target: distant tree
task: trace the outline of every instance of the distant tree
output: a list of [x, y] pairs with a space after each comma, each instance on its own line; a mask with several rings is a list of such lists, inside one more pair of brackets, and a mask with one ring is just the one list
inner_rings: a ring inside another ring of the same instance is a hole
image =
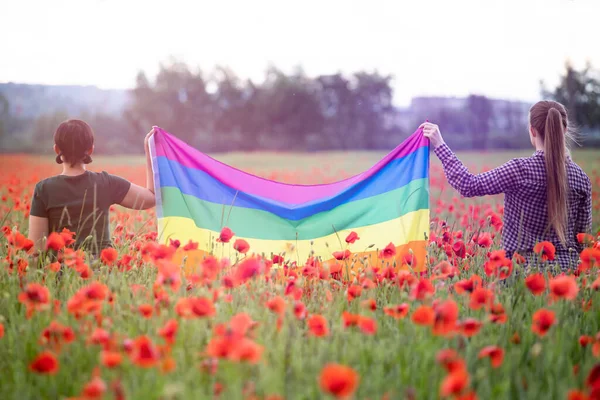
[[600, 127], [600, 71], [593, 69], [589, 63], [580, 71], [576, 70], [568, 62], [565, 67], [565, 72], [560, 78], [559, 83], [555, 89], [551, 91], [546, 90], [543, 82], [541, 83], [542, 89], [542, 95], [547, 98], [551, 98], [563, 104], [567, 107], [570, 118], [580, 127], [592, 129]]
[[7, 132], [7, 127], [9, 115], [9, 103], [5, 96], [0, 92], [0, 141], [6, 136]]
[[[133, 127], [131, 131], [134, 136], [144, 135], [154, 124], [176, 133], [183, 139], [193, 144], [200, 144], [199, 140], [202, 133], [209, 128], [210, 116], [212, 109], [212, 100], [206, 89], [206, 82], [200, 69], [194, 73], [183, 63], [174, 62], [168, 65], [162, 65], [154, 83], [150, 83], [144, 73], [139, 73], [136, 82], [136, 87], [132, 90], [133, 101], [123, 115]], [[137, 141], [137, 137], [132, 141]]]
[[37, 146], [41, 146], [42, 148], [51, 147], [53, 143], [53, 136], [59, 124], [63, 122], [69, 118], [69, 115], [64, 111], [59, 111], [49, 114], [44, 114], [35, 119], [33, 126], [33, 137]]
[[385, 125], [386, 117], [390, 115], [394, 109], [392, 104], [393, 92], [391, 85], [392, 76], [382, 76], [377, 73], [368, 73], [362, 72], [354, 75], [355, 109], [358, 119], [357, 124], [358, 136], [363, 138], [365, 148], [375, 149], [385, 147], [382, 145], [383, 139], [387, 137], [387, 131]]
[[219, 139], [218, 147], [224, 147], [231, 146], [232, 142], [239, 143], [238, 150], [244, 150], [255, 149], [262, 133], [266, 130], [266, 117], [258, 111], [257, 99], [260, 91], [251, 81], [242, 81], [229, 69], [222, 67], [218, 67], [212, 79], [217, 88], [213, 96], [213, 105], [214, 110], [211, 116], [212, 123], [211, 130]]
[[270, 144], [282, 146], [287, 149], [302, 150], [306, 148], [308, 137], [322, 132], [324, 122], [320, 107], [317, 88], [313, 81], [307, 78], [302, 71], [297, 71], [292, 75], [288, 76], [276, 68], [269, 68], [264, 82], [256, 97], [257, 105], [256, 111], [266, 116], [267, 141], [265, 144], [270, 148]]
[[485, 149], [487, 146], [490, 130], [490, 125], [493, 114], [492, 104], [487, 97], [478, 95], [470, 95], [467, 100], [467, 109], [469, 113], [470, 127], [470, 134], [474, 136], [473, 144], [475, 148]]
[[357, 102], [349, 80], [339, 73], [334, 75], [325, 75], [317, 77], [316, 81], [319, 86], [319, 100], [324, 121], [321, 143], [327, 147], [347, 149], [356, 145], [357, 135], [355, 122], [357, 118], [355, 111]]
[[86, 112], [77, 117], [82, 119], [90, 125], [94, 131], [96, 137], [95, 144], [95, 152], [99, 154], [119, 154], [138, 153], [143, 151], [143, 136], [132, 133], [133, 128], [123, 117], [102, 113], [91, 114]]

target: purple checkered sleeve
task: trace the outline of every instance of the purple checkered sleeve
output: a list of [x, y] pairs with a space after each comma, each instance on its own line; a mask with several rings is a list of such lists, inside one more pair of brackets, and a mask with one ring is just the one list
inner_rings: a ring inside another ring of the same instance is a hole
[[462, 196], [467, 197], [493, 195], [508, 192], [517, 187], [522, 178], [521, 171], [521, 166], [518, 159], [514, 159], [495, 169], [477, 175], [470, 173], [461, 161], [456, 156], [445, 143], [433, 150], [442, 163], [446, 177], [451, 186], [455, 188]]

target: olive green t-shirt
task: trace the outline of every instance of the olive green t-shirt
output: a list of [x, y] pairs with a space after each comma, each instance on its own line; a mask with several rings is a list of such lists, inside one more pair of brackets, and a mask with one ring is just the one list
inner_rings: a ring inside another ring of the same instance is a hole
[[109, 218], [109, 209], [111, 205], [121, 203], [130, 188], [130, 182], [120, 177], [103, 172], [99, 173], [87, 171], [85, 173], [75, 176], [58, 175], [40, 181], [35, 187], [31, 205], [30, 214], [34, 216], [48, 218], [49, 232], [59, 232], [66, 228], [75, 233], [75, 247], [87, 249], [96, 255], [103, 249], [112, 245], [110, 237]]

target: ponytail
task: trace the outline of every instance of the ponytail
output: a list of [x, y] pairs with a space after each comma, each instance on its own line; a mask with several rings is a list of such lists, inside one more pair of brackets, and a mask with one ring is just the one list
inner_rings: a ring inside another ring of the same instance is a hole
[[544, 132], [544, 151], [547, 180], [547, 202], [549, 223], [554, 229], [561, 243], [565, 244], [566, 240], [567, 216], [567, 201], [568, 195], [566, 163], [565, 133], [564, 128], [566, 124], [559, 110], [555, 108], [550, 108], [547, 113]]

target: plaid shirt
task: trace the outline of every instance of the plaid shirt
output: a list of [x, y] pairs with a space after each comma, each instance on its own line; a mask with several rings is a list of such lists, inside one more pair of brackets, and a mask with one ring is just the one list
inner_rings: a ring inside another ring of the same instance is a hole
[[569, 191], [568, 200], [568, 221], [565, 247], [561, 244], [554, 230], [548, 222], [546, 173], [543, 151], [536, 151], [531, 157], [514, 159], [495, 169], [477, 175], [471, 174], [445, 143], [434, 150], [440, 160], [449, 183], [464, 197], [505, 194], [504, 221], [502, 236], [503, 246], [509, 257], [516, 251], [530, 260], [534, 258], [532, 251], [536, 243], [547, 240], [556, 246], [556, 258], [562, 269], [574, 268], [578, 262], [578, 255], [582, 248], [575, 237], [579, 233], [590, 233], [592, 224], [591, 181], [581, 168], [568, 157], [567, 162], [567, 170]]

